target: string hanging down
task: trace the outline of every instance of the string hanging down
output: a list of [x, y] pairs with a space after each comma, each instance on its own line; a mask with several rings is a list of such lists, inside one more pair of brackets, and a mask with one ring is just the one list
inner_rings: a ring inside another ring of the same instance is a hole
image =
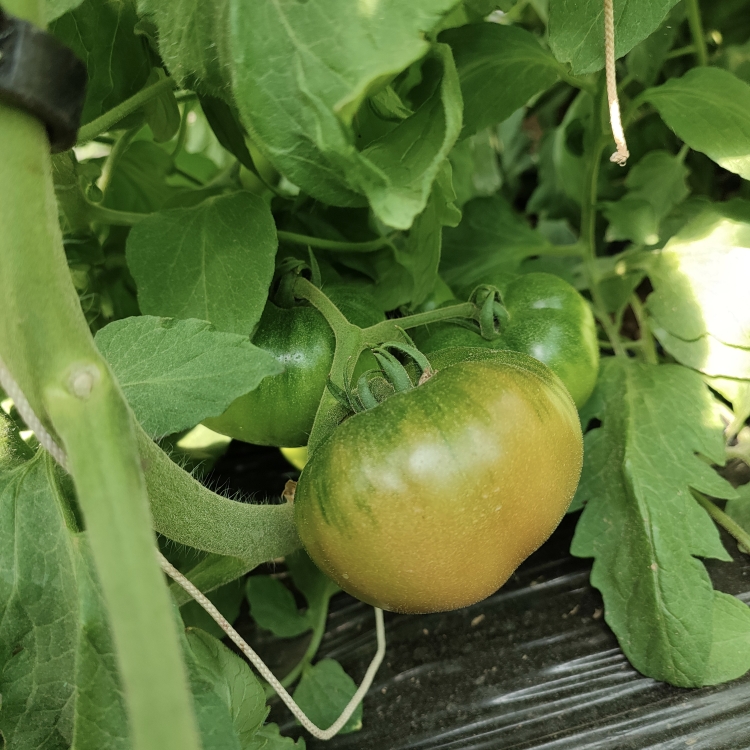
[[613, 0], [604, 0], [605, 52], [605, 66], [610, 122], [613, 135], [617, 149], [609, 159], [613, 162], [625, 167], [629, 153], [622, 125], [616, 77], [615, 55], [614, 18]]
[[[352, 715], [370, 687], [385, 655], [385, 635], [382, 609], [374, 608], [376, 621], [377, 651], [358, 689], [336, 721], [327, 729], [318, 728], [306, 715], [258, 655], [243, 639], [206, 596], [182, 574], [157, 550], [156, 552], [161, 569], [190, 595], [212, 618], [245, 655], [265, 680], [270, 684], [298, 721], [311, 735], [321, 740], [330, 740], [341, 730]], [[44, 427], [5, 364], [0, 357], [0, 386], [13, 401], [19, 413], [28, 427], [33, 430], [41, 446], [66, 470], [68, 461], [66, 454]]]

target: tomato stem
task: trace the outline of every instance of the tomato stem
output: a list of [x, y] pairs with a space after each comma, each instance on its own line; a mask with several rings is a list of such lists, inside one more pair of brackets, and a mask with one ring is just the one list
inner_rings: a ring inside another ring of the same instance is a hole
[[456, 318], [465, 318], [478, 319], [479, 309], [474, 303], [466, 302], [416, 314], [384, 321], [368, 328], [363, 331], [366, 343], [370, 345], [376, 345], [391, 340], [401, 338], [402, 331], [445, 320]]
[[305, 245], [317, 248], [331, 251], [352, 252], [371, 252], [392, 245], [392, 238], [387, 236], [364, 242], [351, 242], [330, 240], [279, 230], [277, 233], [279, 240], [301, 245]]
[[701, 18], [699, 0], [686, 0], [686, 11], [692, 38], [694, 42], [697, 61], [698, 66], [704, 66], [708, 64], [708, 55], [705, 35]]
[[703, 494], [693, 489], [692, 493], [701, 506], [706, 510], [716, 523], [727, 531], [744, 549], [750, 552], [750, 535], [741, 526], [722, 510], [713, 502]]
[[646, 311], [639, 297], [635, 294], [632, 294], [630, 302], [630, 306], [636, 318], [639, 328], [642, 345], [642, 351], [645, 361], [650, 364], [658, 364], [658, 356], [654, 338], [648, 325]]
[[120, 104], [84, 126], [79, 131], [77, 145], [81, 145], [112, 129], [122, 120], [129, 115], [138, 110], [152, 99], [167, 91], [177, 87], [173, 78], [166, 78], [141, 90]]
[[603, 153], [610, 140], [603, 127], [603, 122], [606, 115], [606, 100], [604, 82], [604, 77], [600, 73], [597, 94], [595, 98], [591, 129], [589, 133], [587, 153], [587, 165], [582, 198], [581, 239], [584, 249], [583, 264], [593, 302], [593, 310], [611, 343], [616, 356], [628, 356], [617, 330], [610, 317], [599, 288], [599, 276], [597, 264], [596, 239], [596, 222], [599, 172]]

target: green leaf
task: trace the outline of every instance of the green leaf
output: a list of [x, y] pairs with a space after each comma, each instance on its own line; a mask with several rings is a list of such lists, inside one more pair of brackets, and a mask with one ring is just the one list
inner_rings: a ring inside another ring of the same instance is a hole
[[750, 608], [738, 599], [721, 592], [714, 592], [713, 615], [713, 643], [706, 670], [702, 681], [702, 685], [714, 685], [741, 677], [750, 669]]
[[144, 140], [136, 140], [129, 144], [118, 161], [105, 195], [103, 203], [106, 207], [129, 212], [150, 213], [159, 210], [167, 201], [184, 192], [185, 189], [167, 184], [167, 178], [172, 174], [174, 167], [172, 156], [152, 141]]
[[462, 206], [474, 197], [487, 197], [497, 192], [502, 185], [502, 177], [498, 163], [497, 154], [493, 145], [494, 133], [488, 128], [456, 144], [449, 157], [452, 171], [453, 186], [456, 193], [456, 205]]
[[708, 205], [673, 237], [661, 251], [651, 258], [649, 274], [655, 291], [648, 297], [647, 304], [654, 332], [664, 347], [679, 361], [709, 375], [736, 378], [750, 378], [750, 309], [747, 304], [746, 280], [750, 271], [750, 203], [735, 200], [724, 204]]
[[[172, 139], [178, 132], [181, 120], [181, 114], [174, 93], [171, 89], [165, 89], [160, 95], [149, 100], [143, 108], [145, 119], [150, 128], [155, 142], [164, 143]], [[153, 70], [148, 82], [148, 86], [165, 79], [165, 74], [161, 71]]]
[[650, 245], [657, 244], [659, 240], [658, 227], [658, 221], [652, 204], [646, 200], [627, 196], [618, 201], [603, 203], [603, 212], [609, 223], [606, 235], [607, 241], [629, 240], [637, 244]]
[[151, 71], [151, 62], [145, 40], [134, 33], [134, 26], [138, 20], [134, 2], [130, 0], [83, 0], [81, 4], [72, 3], [74, 9], [58, 18], [50, 27], [51, 32], [74, 51], [86, 64], [89, 78], [86, 91], [86, 99], [82, 116], [82, 124], [89, 122], [136, 93], [145, 85]]
[[69, 11], [73, 10], [79, 6], [83, 0], [45, 0], [44, 5], [44, 19], [48, 25], [58, 18]]
[[467, 137], [487, 126], [502, 122], [537, 94], [546, 90], [559, 79], [559, 64], [532, 33], [518, 27], [489, 23], [478, 23], [447, 30], [439, 38], [450, 45], [456, 62], [464, 105], [464, 123], [461, 137]]
[[276, 636], [282, 638], [293, 638], [313, 628], [313, 623], [307, 612], [303, 613], [298, 610], [292, 593], [277, 579], [264, 575], [256, 575], [248, 577], [246, 587], [246, 593], [252, 617], [260, 627], [270, 631]]
[[268, 204], [246, 191], [225, 196], [209, 198], [196, 207], [165, 210], [147, 218], [134, 227], [128, 238], [126, 253], [129, 267], [138, 287], [138, 299], [143, 314], [182, 318], [195, 318], [211, 322], [220, 330], [250, 335], [261, 316], [273, 274], [277, 240], [274, 222]]
[[417, 0], [406, 4], [391, 0], [376, 5], [357, 5], [344, 0], [325, 0], [311, 5], [290, 0], [273, 3], [240, 3], [235, 0], [216, 0], [206, 3], [184, 0], [166, 4], [151, 0], [140, 0], [139, 10], [152, 16], [159, 29], [159, 49], [169, 69], [182, 85], [236, 104], [254, 142], [277, 169], [293, 183], [318, 199], [334, 205], [362, 205], [367, 199], [384, 224], [405, 230], [425, 207], [438, 167], [455, 141], [461, 128], [461, 92], [449, 50], [433, 44], [432, 53], [442, 71], [442, 82], [413, 114], [368, 148], [359, 151], [352, 124], [360, 104], [431, 50], [425, 36], [458, 0]]
[[750, 203], [734, 201], [726, 204], [715, 204], [707, 207], [672, 238], [660, 253], [653, 256], [650, 274], [655, 291], [648, 299], [649, 311], [656, 321], [675, 335], [687, 340], [695, 340], [707, 333], [730, 345], [750, 347], [750, 309], [747, 304], [746, 280], [750, 271]]
[[665, 123], [686, 143], [693, 149], [704, 153], [724, 168], [750, 180], [750, 86], [725, 70], [712, 67], [696, 67], [680, 78], [670, 80], [659, 87], [648, 89], [641, 95], [642, 100], [651, 103], [658, 111]]
[[305, 742], [303, 738], [300, 738], [296, 741], [288, 737], [281, 737], [278, 726], [274, 722], [266, 725], [257, 732], [251, 744], [242, 750], [305, 750]]
[[373, 253], [337, 253], [335, 260], [368, 277], [374, 282], [372, 293], [375, 301], [382, 310], [391, 310], [404, 304], [419, 305], [435, 287], [442, 243], [442, 226], [455, 225], [461, 216], [454, 204], [455, 198], [452, 187], [450, 162], [445, 160], [433, 186], [433, 191], [426, 208], [415, 220], [405, 240], [401, 239], [388, 247]]
[[0, 732], [8, 748], [46, 748], [53, 750], [68, 748], [72, 739], [75, 690], [75, 663], [78, 634], [78, 606], [75, 573], [76, 560], [62, 507], [63, 501], [56, 479], [52, 458], [41, 450], [35, 458], [15, 468], [0, 473], [0, 693], [3, 699], [0, 714]]
[[[340, 664], [332, 659], [323, 659], [314, 666], [306, 668], [298, 685], [293, 694], [294, 699], [311, 721], [319, 727], [326, 728], [333, 724], [356, 692], [356, 684], [344, 671]], [[361, 702], [341, 731], [341, 734], [349, 733], [360, 729], [362, 725], [362, 705]]]
[[626, 195], [619, 201], [605, 204], [604, 212], [610, 223], [607, 234], [607, 240], [630, 240], [640, 244], [653, 245], [659, 242], [659, 225], [675, 206], [682, 202], [688, 195], [687, 178], [689, 173], [681, 159], [672, 155], [665, 151], [655, 150], [647, 153], [629, 172], [625, 182], [627, 189]]
[[[10, 470], [34, 457], [34, 453], [30, 447], [20, 438], [18, 425], [0, 408], [0, 473]], [[3, 394], [0, 390], [0, 396]]]
[[340, 590], [338, 586], [315, 565], [302, 548], [284, 558], [296, 587], [304, 596], [313, 615], [323, 604], [327, 604], [328, 599]]
[[627, 56], [627, 65], [628, 71], [636, 81], [646, 86], [653, 86], [673, 44], [685, 15], [684, 4], [678, 3], [667, 16], [665, 20], [657, 30], [632, 49]]
[[[574, 74], [584, 74], [594, 72], [604, 67], [604, 29], [602, 0], [549, 0], [549, 40], [551, 49], [559, 61], [570, 63]], [[680, 0], [614, 0], [615, 37], [615, 53], [618, 58], [624, 55], [659, 28], [670, 10]]]
[[100, 584], [97, 578], [86, 534], [78, 534], [74, 537], [80, 610], [80, 626], [77, 646], [75, 719], [73, 745], [77, 750], [130, 750], [131, 744], [123, 690], [118, 670], [117, 659]]
[[710, 334], [705, 335], [696, 340], [688, 341], [674, 335], [662, 327], [651, 322], [651, 329], [666, 351], [682, 364], [710, 376], [743, 379], [750, 380], [750, 349], [731, 346], [725, 344]]
[[252, 171], [256, 171], [254, 163], [245, 141], [245, 135], [239, 120], [239, 116], [234, 108], [221, 99], [206, 95], [199, 97], [202, 110], [213, 132], [221, 145], [238, 159], [243, 166]]
[[632, 665], [644, 674], [680, 686], [701, 686], [711, 679], [709, 661], [713, 646], [713, 590], [706, 570], [696, 557], [730, 560], [711, 519], [690, 494], [691, 487], [716, 497], [731, 498], [736, 493], [699, 455], [721, 465], [724, 460], [723, 427], [712, 404], [711, 396], [698, 374], [676, 365], [649, 365], [619, 358], [604, 359], [597, 388], [582, 417], [584, 422], [597, 416], [603, 424], [586, 435], [584, 469], [576, 501], [586, 503], [570, 550], [574, 555], [595, 558], [590, 581], [604, 596], [606, 618]]
[[170, 3], [159, 0], [136, 0], [139, 14], [150, 17], [158, 28], [159, 52], [171, 74], [183, 88], [195, 90], [230, 101], [231, 97], [229, 80], [232, 69], [232, 60], [228, 49], [229, 37], [228, 26], [232, 3], [228, 0], [213, 0], [201, 2], [194, 0], [174, 0]]
[[[480, 198], [471, 201], [464, 206], [464, 216], [458, 227], [443, 230], [443, 255], [440, 266], [440, 275], [455, 292], [461, 295], [468, 295], [477, 284], [484, 283], [501, 285], [508, 275], [516, 272], [524, 258], [544, 253], [550, 246], [547, 240], [515, 213], [509, 203], [502, 196], [497, 195], [490, 198]], [[466, 248], [471, 248], [473, 252], [467, 253]]]
[[96, 334], [95, 342], [111, 366], [136, 416], [148, 433], [154, 437], [170, 434], [193, 426], [207, 417], [220, 415], [234, 399], [254, 389], [264, 377], [279, 374], [282, 368], [272, 356], [252, 344], [247, 336], [216, 331], [206, 321], [165, 319], [148, 316], [138, 316], [111, 323]]
[[238, 738], [242, 750], [252, 747], [255, 735], [262, 725], [269, 710], [265, 704], [265, 695], [262, 685], [244, 660], [232, 652], [218, 640], [212, 636], [198, 629], [187, 629], [186, 638], [194, 664], [201, 679], [208, 683], [226, 706], [232, 719], [232, 724]]

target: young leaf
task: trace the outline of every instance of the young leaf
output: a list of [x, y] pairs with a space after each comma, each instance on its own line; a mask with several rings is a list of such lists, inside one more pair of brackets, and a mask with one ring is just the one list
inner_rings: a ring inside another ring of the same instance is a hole
[[[691, 487], [716, 497], [733, 498], [735, 491], [696, 454], [722, 465], [724, 458], [723, 428], [713, 407], [710, 394], [698, 374], [676, 365], [647, 365], [617, 357], [604, 360], [597, 389], [582, 420], [598, 417], [603, 425], [587, 433], [584, 469], [577, 500], [586, 503], [570, 551], [577, 556], [595, 558], [590, 581], [604, 596], [606, 617], [631, 663], [644, 674], [680, 686], [698, 686], [715, 679], [708, 666], [722, 661], [711, 653], [722, 646], [713, 636], [714, 593], [706, 570], [696, 557], [730, 560], [711, 519], [690, 494]], [[722, 614], [718, 630], [726, 624]]]
[[282, 638], [293, 638], [313, 628], [313, 623], [307, 612], [303, 613], [298, 610], [292, 593], [277, 579], [264, 575], [258, 575], [247, 578], [246, 593], [252, 617], [260, 627], [270, 630], [275, 636]]
[[[464, 206], [464, 218], [457, 227], [443, 230], [443, 254], [440, 266], [440, 275], [455, 292], [468, 295], [478, 283], [501, 284], [508, 273], [515, 273], [524, 258], [541, 254], [550, 246], [547, 240], [517, 216], [508, 202], [498, 195], [489, 198], [480, 198], [471, 201]], [[465, 252], [468, 247], [473, 248], [471, 253]]]
[[656, 108], [664, 121], [678, 136], [693, 149], [704, 153], [724, 168], [745, 178], [750, 179], [750, 86], [725, 70], [713, 67], [698, 67], [692, 69], [680, 78], [670, 80], [661, 86], [645, 90], [641, 97]]
[[247, 336], [215, 331], [208, 322], [197, 320], [176, 320], [139, 316], [113, 322], [98, 332], [94, 341], [112, 368], [137, 418], [151, 436], [161, 436], [192, 427], [207, 417], [220, 415], [234, 399], [254, 389], [264, 377], [279, 374], [283, 368], [273, 356], [252, 344]]
[[52, 460], [43, 450], [32, 459], [16, 468], [0, 472], [0, 631], [0, 693], [3, 699], [0, 714], [0, 733], [8, 748], [68, 747], [72, 738], [73, 704], [75, 696], [75, 665], [78, 634], [78, 606], [75, 573], [75, 556], [62, 508]]
[[275, 226], [269, 207], [260, 198], [247, 192], [239, 192], [225, 196], [209, 198], [196, 207], [165, 210], [147, 218], [133, 228], [128, 238], [126, 252], [129, 267], [138, 287], [139, 303], [143, 314], [182, 318], [196, 318], [209, 321], [220, 330], [249, 335], [262, 314], [273, 273], [277, 241]]
[[109, 0], [83, 0], [83, 3], [67, 3], [76, 7], [51, 24], [50, 31], [73, 50], [86, 64], [89, 77], [86, 92], [86, 99], [82, 116], [82, 123], [89, 122], [136, 93], [145, 85], [151, 71], [150, 56], [144, 39], [134, 34], [134, 27], [138, 19], [134, 3], [129, 0], [116, 2]]
[[558, 80], [559, 64], [531, 33], [518, 27], [479, 22], [442, 32], [440, 39], [450, 45], [456, 62], [464, 105], [464, 122], [461, 136], [465, 138], [488, 126], [504, 121], [537, 94], [546, 90]]
[[193, 662], [192, 666], [204, 681], [211, 685], [228, 710], [242, 750], [251, 747], [256, 733], [262, 725], [269, 710], [266, 706], [263, 687], [246, 662], [230, 650], [214, 637], [198, 629], [187, 629], [186, 638]]
[[[337, 719], [356, 691], [356, 684], [344, 671], [340, 664], [332, 659], [323, 659], [314, 666], [306, 668], [298, 685], [293, 694], [294, 699], [314, 724], [322, 728], [327, 728]], [[362, 707], [361, 702], [341, 731], [342, 734], [360, 730], [362, 723]]]
[[[570, 63], [574, 74], [590, 73], [604, 68], [604, 29], [602, 0], [550, 0], [549, 15], [549, 36], [550, 46], [558, 61]], [[626, 54], [660, 26], [671, 9], [680, 0], [614, 0], [615, 29], [615, 53], [618, 58]]]

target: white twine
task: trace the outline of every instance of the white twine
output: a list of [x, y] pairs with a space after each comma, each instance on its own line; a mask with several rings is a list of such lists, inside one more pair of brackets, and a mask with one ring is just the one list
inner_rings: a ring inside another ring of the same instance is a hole
[[[206, 596], [180, 572], [157, 550], [157, 556], [161, 569], [190, 595], [210, 616], [243, 653], [261, 675], [273, 688], [298, 721], [311, 735], [321, 740], [330, 740], [343, 728], [365, 696], [371, 685], [385, 655], [385, 635], [382, 609], [375, 608], [377, 644], [377, 650], [358, 689], [339, 717], [329, 728], [324, 730], [316, 726], [306, 715], [259, 656], [243, 639]], [[35, 434], [39, 442], [63, 468], [67, 468], [67, 456], [47, 431], [32, 409], [28, 401], [1, 358], [0, 359], [0, 385], [14, 403], [25, 423]]]
[[605, 52], [605, 66], [610, 122], [613, 135], [617, 148], [616, 152], [611, 155], [610, 160], [621, 166], [625, 166], [629, 153], [622, 124], [616, 77], [615, 58], [615, 44], [613, 0], [604, 0]]

